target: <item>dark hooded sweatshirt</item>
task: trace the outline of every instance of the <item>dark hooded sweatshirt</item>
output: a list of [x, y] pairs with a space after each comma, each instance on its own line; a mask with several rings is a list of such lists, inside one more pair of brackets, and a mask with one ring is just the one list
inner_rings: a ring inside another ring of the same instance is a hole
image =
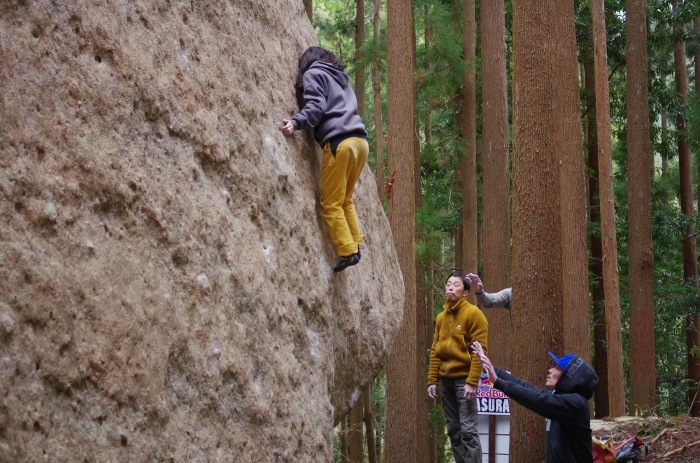
[[546, 456], [546, 463], [593, 463], [592, 434], [590, 426], [590, 412], [588, 400], [592, 397], [594, 389], [598, 382], [598, 378], [594, 370], [581, 358], [576, 356], [570, 363], [558, 381], [554, 392], [540, 389], [496, 367], [497, 377], [494, 388], [502, 391], [518, 403], [547, 419]]
[[293, 126], [298, 130], [313, 126], [315, 140], [323, 147], [326, 142], [343, 139], [351, 136], [366, 137], [366, 129], [358, 113], [357, 100], [346, 73], [329, 63], [321, 61], [315, 61], [303, 75], [303, 92], [304, 106], [301, 111], [292, 118]]

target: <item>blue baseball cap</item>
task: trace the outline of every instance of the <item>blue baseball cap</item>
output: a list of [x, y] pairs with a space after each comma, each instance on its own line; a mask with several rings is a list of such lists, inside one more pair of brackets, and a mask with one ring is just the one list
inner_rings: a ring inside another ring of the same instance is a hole
[[575, 358], [575, 354], [568, 353], [562, 356], [563, 357], [558, 357], [550, 351], [549, 354], [551, 358], [552, 358], [559, 368], [566, 371], [566, 369], [574, 358]]

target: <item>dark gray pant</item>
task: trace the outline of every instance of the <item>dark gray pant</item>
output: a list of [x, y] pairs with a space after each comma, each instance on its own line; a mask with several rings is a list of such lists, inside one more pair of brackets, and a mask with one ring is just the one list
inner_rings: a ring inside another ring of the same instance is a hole
[[464, 399], [464, 390], [467, 378], [439, 378], [439, 385], [448, 435], [450, 439], [452, 450], [456, 463], [482, 463], [482, 453], [477, 426], [478, 412], [476, 399], [468, 400]]

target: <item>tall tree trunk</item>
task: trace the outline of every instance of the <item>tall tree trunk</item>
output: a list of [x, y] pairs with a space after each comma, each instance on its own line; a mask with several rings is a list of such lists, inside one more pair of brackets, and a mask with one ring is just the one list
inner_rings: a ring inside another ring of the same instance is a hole
[[425, 448], [426, 434], [418, 435], [416, 422], [427, 418], [418, 414], [417, 401], [425, 399], [425, 372], [417, 370], [416, 354], [418, 356], [416, 327], [415, 222], [414, 141], [413, 136], [414, 120], [413, 40], [412, 6], [409, 0], [388, 0], [387, 4], [389, 120], [389, 172], [397, 172], [390, 204], [390, 221], [405, 287], [404, 317], [401, 328], [394, 340], [387, 364], [387, 405], [385, 445], [385, 462], [418, 462], [419, 448]]
[[591, 0], [591, 6], [594, 36], [594, 49], [596, 120], [598, 147], [601, 231], [603, 246], [603, 277], [604, 286], [607, 353], [609, 413], [613, 417], [623, 416], [625, 412], [624, 377], [620, 313], [619, 282], [615, 217], [613, 174], [612, 169], [612, 143], [609, 106], [609, 89], [607, 75], [607, 60], [604, 0]]
[[[700, 16], [696, 16], [694, 21], [696, 37], [695, 56], [695, 93], [700, 94]], [[689, 363], [690, 377], [694, 379], [696, 390], [700, 388], [700, 356], [695, 350], [696, 354], [690, 357]], [[695, 316], [690, 324], [690, 344], [696, 346], [700, 345], [700, 316]], [[694, 416], [700, 416], [700, 401], [697, 395], [690, 399], [696, 401], [692, 403], [691, 413]], [[700, 200], [697, 207], [700, 208]], [[697, 189], [700, 193], [700, 188]]]
[[[466, 66], [462, 79], [462, 134], [464, 153], [460, 163], [461, 167], [461, 184], [463, 203], [462, 258], [459, 265], [464, 273], [477, 271], [478, 258], [477, 201], [476, 150], [476, 39], [475, 0], [463, 0], [462, 5], [463, 43], [463, 55]], [[470, 296], [471, 301], [475, 302], [473, 295]]]
[[[537, 2], [530, 0], [515, 0], [513, 6], [514, 78], [514, 103], [513, 210], [513, 296], [519, 310], [513, 313], [514, 325], [529, 334], [527, 343], [518, 343], [518, 338], [514, 339], [514, 351], [518, 352], [517, 365], [524, 379], [536, 385], [543, 385], [541, 380], [544, 354], [549, 350], [560, 348], [549, 343], [561, 330], [562, 299], [561, 280], [561, 239], [559, 225], [558, 169], [551, 138], [533, 134], [551, 133], [553, 115], [548, 110], [546, 102], [551, 96], [551, 88], [542, 84], [552, 81], [553, 67], [549, 53], [543, 52], [551, 41], [548, 35], [542, 37], [546, 44], [539, 41], [534, 31], [542, 30], [544, 19], [551, 21], [551, 12], [547, 14]], [[512, 461], [542, 461], [544, 457], [544, 420], [522, 407], [512, 407], [510, 453]], [[551, 316], [543, 316], [540, 300], [553, 301], [548, 307]], [[526, 275], [538, 275], [537, 288], [529, 284]]]
[[[431, 348], [431, 343], [429, 333], [434, 332], [435, 326], [435, 296], [433, 283], [435, 280], [435, 262], [431, 255], [428, 265], [428, 281], [430, 284], [428, 289], [426, 311], [429, 316], [429, 326], [425, 328], [428, 330], [428, 336], [425, 348], [423, 349], [427, 350]], [[429, 441], [429, 448], [428, 463], [436, 463], [440, 452], [444, 453], [444, 444], [442, 449], [437, 445], [444, 442], [437, 437], [444, 434], [444, 428], [431, 420], [428, 439]]]
[[347, 413], [341, 420], [341, 432], [340, 436], [341, 440], [341, 457], [340, 459], [341, 463], [349, 463], [349, 431], [348, 427], [349, 417]]
[[[434, 34], [433, 31], [429, 16], [430, 14], [430, 6], [427, 2], [424, 7], [425, 24], [424, 35], [424, 41], [426, 50], [430, 50]], [[433, 105], [433, 101], [430, 97], [426, 103], [426, 112], [424, 126], [424, 136], [425, 144], [429, 145], [432, 139], [432, 134], [431, 113]], [[431, 60], [430, 57], [430, 53], [426, 53], [426, 58], [423, 64], [425, 74], [427, 75], [430, 71], [431, 66], [430, 65]]]
[[663, 176], [667, 176], [669, 173], [669, 155], [666, 151], [667, 142], [668, 138], [668, 127], [667, 129], [668, 121], [668, 116], [664, 110], [661, 114], [661, 135], [662, 145], [664, 148], [664, 152], [661, 153], [662, 163], [661, 171]]
[[303, 0], [303, 5], [304, 3], [305, 10], [310, 22], [313, 24], [313, 0]]
[[455, 244], [455, 253], [453, 267], [462, 271], [464, 271], [460, 263], [464, 261], [463, 236], [463, 224], [458, 224], [455, 228], [453, 232], [453, 240]]
[[[499, 290], [510, 285], [510, 190], [508, 124], [508, 98], [506, 70], [505, 19], [505, 8], [503, 0], [494, 0], [481, 3], [481, 21], [480, 34], [481, 40], [482, 84], [483, 139], [482, 162], [483, 196], [482, 215], [483, 219], [481, 235], [483, 239], [482, 279], [489, 291]], [[486, 312], [489, 323], [489, 355], [496, 365], [511, 365], [512, 329], [510, 312], [498, 310], [490, 310]]]
[[355, 36], [355, 93], [357, 98], [358, 108], [358, 113], [362, 118], [365, 108], [365, 85], [366, 81], [365, 72], [365, 66], [363, 62], [364, 54], [365, 26], [365, 0], [356, 0]]
[[[423, 292], [423, 305], [422, 310], [425, 316], [422, 335], [424, 343], [422, 347], [423, 352], [428, 352], [432, 344], [432, 333], [434, 333], [434, 304], [432, 286], [434, 275], [434, 262], [431, 257], [423, 269], [423, 281], [419, 281], [418, 285]], [[432, 103], [428, 100], [427, 104], [424, 125], [424, 141], [426, 146], [430, 143], [432, 134], [431, 113]], [[426, 49], [430, 50], [433, 34], [429, 19], [430, 7], [426, 4], [424, 8], [425, 24], [424, 37]], [[429, 446], [428, 461], [433, 463], [435, 458], [434, 445], [434, 435], [432, 427], [429, 428]], [[420, 175], [420, 169], [418, 169], [416, 175], [417, 175], [416, 184], [417, 193], [421, 192]], [[424, 71], [427, 75], [430, 69], [430, 59], [427, 57], [423, 64]], [[419, 194], [417, 197], [417, 206], [420, 206], [422, 200]], [[424, 283], [428, 281], [428, 286]]]
[[[582, 135], [580, 120], [573, 3], [562, 0], [544, 2], [537, 0], [515, 0], [513, 8], [514, 80], [513, 233], [513, 303], [519, 309], [513, 312], [513, 324], [529, 336], [514, 338], [514, 369], [527, 381], [542, 387], [548, 349], [560, 353], [570, 349], [585, 357], [590, 357], [588, 330], [589, 307], [587, 261], [585, 233], [585, 204]], [[510, 452], [512, 461], [540, 461], [544, 459], [544, 419], [520, 406], [512, 409]], [[534, 274], [538, 284], [532, 284]]]
[[654, 310], [654, 259], [652, 239], [652, 214], [651, 191], [653, 168], [653, 157], [651, 149], [648, 92], [646, 0], [627, 0], [626, 6], [627, 104], [627, 145], [629, 229], [630, 336], [629, 347], [630, 365], [629, 369], [630, 403], [638, 406], [643, 413], [650, 413], [656, 406], [656, 382]]
[[[694, 19], [695, 41], [694, 52], [694, 88], [696, 94], [700, 95], [700, 16], [696, 16]], [[698, 196], [698, 206], [700, 210], [700, 189], [699, 187], [697, 192]], [[698, 162], [699, 176], [700, 179], [700, 162]], [[696, 155], [700, 158], [700, 152]]]
[[694, 55], [694, 65], [695, 87], [695, 92], [700, 94], [700, 16], [696, 16], [694, 19], [694, 24], [696, 36], [696, 45]]
[[349, 417], [348, 442], [348, 461], [351, 463], [362, 463], [363, 451], [363, 407], [364, 405], [360, 396], [356, 402], [350, 410]]
[[[684, 215], [689, 218], [694, 215], [694, 208], [692, 190], [692, 163], [689, 145], [687, 141], [687, 131], [685, 115], [682, 111], [676, 118], [676, 125], [679, 133], [678, 148], [680, 179], [681, 208]], [[692, 407], [690, 411], [691, 416], [700, 416], [700, 402], [696, 401], [697, 384], [700, 380], [700, 358], [693, 353], [700, 344], [698, 332], [700, 325], [698, 317], [689, 316], [686, 322], [686, 341], [688, 365], [688, 377], [696, 383], [689, 386], [689, 400], [693, 401]], [[683, 39], [679, 39], [674, 45], [674, 65], [676, 90], [681, 108], [685, 108], [687, 104], [688, 92], [688, 83], [686, 65], [685, 43]], [[684, 280], [694, 287], [697, 285], [698, 272], [696, 251], [695, 228], [690, 224], [685, 231], [685, 236], [683, 242]], [[682, 37], [682, 24], [674, 23], [674, 36]], [[679, 2], [677, 1], [673, 3], [675, 9]]]
[[580, 110], [580, 94], [573, 3], [562, 0], [555, 0], [553, 4], [555, 45], [551, 48], [557, 62], [553, 69], [555, 108], [561, 105], [560, 116], [554, 119], [555, 139], [559, 140], [556, 152], [559, 156], [560, 165], [559, 174], [562, 257], [562, 281], [563, 295], [562, 332], [563, 350], [577, 353], [587, 361], [591, 362], [590, 335], [590, 303], [588, 277], [586, 226], [586, 202], [583, 139]]
[[[671, 155], [668, 133], [668, 115], [666, 110], [662, 108], [661, 115], [661, 143], [662, 147], [661, 156], [662, 164], [661, 168], [662, 176], [667, 177], [669, 173], [669, 159]], [[667, 85], [667, 76], [664, 69], [662, 67], [661, 72], [662, 74], [660, 79], [664, 87]], [[669, 200], [668, 195], [664, 194], [664, 202], [667, 204]]]
[[600, 204], [598, 179], [599, 174], [597, 130], [596, 125], [594, 56], [592, 48], [587, 48], [583, 55], [585, 83], [585, 87], [590, 98], [586, 115], [588, 165], [590, 173], [588, 193], [589, 197], [589, 219], [592, 224], [590, 236], [591, 257], [590, 272], [594, 280], [591, 288], [594, 328], [594, 366], [599, 378], [599, 382], [595, 389], [595, 418], [609, 416], [607, 351], [604, 288], [603, 281], [603, 255], [602, 240], [600, 234]]
[[365, 428], [366, 441], [367, 445], [368, 463], [378, 463], [375, 440], [375, 436], [374, 415], [372, 410], [371, 391], [370, 384], [362, 388], [361, 400], [363, 404], [364, 413], [363, 417]]
[[[355, 39], [355, 91], [357, 99], [358, 111], [361, 117], [364, 113], [365, 79], [365, 68], [362, 62], [365, 31], [364, 22], [364, 0], [356, 0]], [[361, 463], [363, 454], [363, 431], [362, 427], [363, 417], [363, 404], [362, 400], [357, 400], [350, 412], [349, 439], [349, 459], [351, 463]]]
[[[416, 344], [416, 370], [419, 376], [418, 383], [419, 399], [416, 404], [416, 414], [418, 418], [415, 422], [416, 434], [422, 439], [417, 448], [416, 461], [426, 462], [430, 453], [429, 438], [429, 422], [428, 417], [430, 400], [426, 394], [420, 392], [425, 390], [425, 380], [427, 369], [426, 345], [432, 345], [432, 336], [428, 335], [427, 329], [428, 325], [432, 326], [432, 315], [428, 317], [425, 300], [425, 288], [424, 284], [426, 269], [423, 264], [414, 259], [415, 265], [415, 300], [416, 314], [415, 320]], [[415, 77], [413, 89], [414, 93], [413, 103], [414, 119], [413, 139], [414, 143], [414, 180], [415, 210], [420, 209], [422, 202], [421, 173], [420, 164], [420, 123], [418, 115], [418, 92], [417, 51], [416, 28], [412, 26], [412, 57], [411, 62], [414, 66], [412, 73]], [[418, 242], [423, 241], [423, 236], [420, 230], [416, 230], [414, 240]], [[415, 17], [415, 10], [412, 10], [412, 17]]]
[[[379, 426], [375, 426], [375, 451], [377, 458], [377, 463], [386, 461], [383, 456], [384, 452], [383, 448], [384, 436], [384, 430]], [[382, 386], [386, 392], [386, 382], [383, 386], [380, 380], [379, 382], [376, 377], [373, 386], [375, 388]], [[386, 413], [383, 414], [386, 415]]]
[[[380, 202], [384, 205], [385, 191], [385, 182], [384, 175], [385, 169], [383, 127], [383, 110], [381, 92], [381, 80], [380, 67], [381, 61], [379, 52], [377, 53], [372, 69], [372, 81], [374, 105], [375, 136], [376, 140], [376, 160], [375, 174]], [[381, 0], [374, 0], [373, 30], [375, 43], [379, 44], [381, 37]]]

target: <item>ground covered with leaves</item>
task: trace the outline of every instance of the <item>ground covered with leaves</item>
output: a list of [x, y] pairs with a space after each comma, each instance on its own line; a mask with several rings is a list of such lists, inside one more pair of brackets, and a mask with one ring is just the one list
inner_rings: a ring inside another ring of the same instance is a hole
[[655, 462], [700, 463], [700, 418], [677, 416], [678, 417], [633, 419], [609, 421], [602, 420], [602, 424], [597, 430], [594, 425], [594, 435], [598, 437], [611, 437], [615, 448], [631, 437], [636, 436], [647, 444], [648, 454], [640, 456], [636, 461], [643, 462]]

